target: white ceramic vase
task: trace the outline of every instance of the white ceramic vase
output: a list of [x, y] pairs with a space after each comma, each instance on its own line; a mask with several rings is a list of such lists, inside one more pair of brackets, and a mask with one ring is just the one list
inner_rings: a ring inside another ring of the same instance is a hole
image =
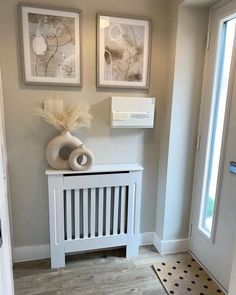
[[52, 139], [49, 143], [46, 149], [46, 157], [49, 164], [52, 168], [59, 170], [69, 169], [70, 167], [69, 163], [69, 159], [62, 159], [60, 155], [60, 152], [62, 148], [67, 147], [71, 149], [72, 151], [82, 145], [82, 143], [77, 137], [70, 135], [72, 134], [68, 131], [62, 131], [61, 134]]
[[74, 170], [81, 171], [85, 171], [90, 169], [90, 168], [94, 163], [94, 157], [93, 153], [84, 146], [84, 143], [77, 148], [70, 154], [69, 161], [70, 167]]

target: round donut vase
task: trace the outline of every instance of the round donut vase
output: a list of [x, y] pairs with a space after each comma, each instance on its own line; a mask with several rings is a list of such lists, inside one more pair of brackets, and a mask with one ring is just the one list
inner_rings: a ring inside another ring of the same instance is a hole
[[90, 169], [94, 162], [94, 157], [93, 153], [89, 150], [82, 144], [71, 153], [69, 158], [69, 162], [71, 169], [78, 171], [85, 171]]
[[72, 134], [68, 131], [62, 131], [61, 134], [52, 139], [49, 143], [46, 149], [46, 158], [49, 165], [53, 168], [59, 170], [63, 170], [70, 169], [69, 160], [70, 159], [63, 159], [60, 155], [60, 151], [64, 148], [68, 148], [72, 151], [82, 145], [82, 143], [77, 137], [70, 135]]

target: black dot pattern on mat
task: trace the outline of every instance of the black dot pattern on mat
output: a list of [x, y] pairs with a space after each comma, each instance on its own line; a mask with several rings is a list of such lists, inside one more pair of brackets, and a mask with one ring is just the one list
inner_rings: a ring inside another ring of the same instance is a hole
[[212, 281], [212, 279], [210, 278], [207, 279], [208, 281]]
[[199, 295], [208, 295], [210, 291], [210, 295], [217, 294], [225, 294], [209, 275], [205, 271], [203, 267], [194, 259], [191, 258], [187, 260], [184, 256], [184, 259], [168, 261], [163, 260], [159, 262], [159, 265], [155, 268], [162, 283], [169, 292], [170, 295], [174, 294], [175, 295], [180, 293], [182, 295], [192, 294]]
[[188, 271], [186, 270], [184, 270], [184, 273], [188, 273]]

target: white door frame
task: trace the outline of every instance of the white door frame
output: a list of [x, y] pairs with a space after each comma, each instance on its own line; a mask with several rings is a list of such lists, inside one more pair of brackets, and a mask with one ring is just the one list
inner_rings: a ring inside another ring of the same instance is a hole
[[0, 71], [0, 214], [2, 226], [1, 228], [2, 232], [2, 242], [3, 240], [2, 246], [0, 249], [0, 294], [9, 295], [14, 295], [14, 290], [12, 265], [11, 233], [10, 231], [9, 216], [8, 196], [7, 185], [7, 180], [6, 157], [5, 134], [4, 116], [3, 101], [3, 97], [1, 79], [1, 68]]

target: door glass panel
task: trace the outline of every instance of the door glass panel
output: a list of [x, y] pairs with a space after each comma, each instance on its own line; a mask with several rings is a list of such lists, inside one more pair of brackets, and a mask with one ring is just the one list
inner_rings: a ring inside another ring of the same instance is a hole
[[205, 188], [203, 192], [201, 216], [200, 217], [200, 230], [211, 239], [212, 235], [212, 231], [215, 220], [215, 211], [217, 195], [217, 187], [219, 175], [219, 170], [222, 146], [224, 125], [228, 88], [234, 41], [236, 18], [235, 18], [224, 23], [222, 32], [221, 41], [219, 45], [219, 51], [217, 63], [217, 69], [215, 87], [215, 94], [212, 101], [212, 111], [209, 132], [209, 140], [207, 160], [205, 174]]

